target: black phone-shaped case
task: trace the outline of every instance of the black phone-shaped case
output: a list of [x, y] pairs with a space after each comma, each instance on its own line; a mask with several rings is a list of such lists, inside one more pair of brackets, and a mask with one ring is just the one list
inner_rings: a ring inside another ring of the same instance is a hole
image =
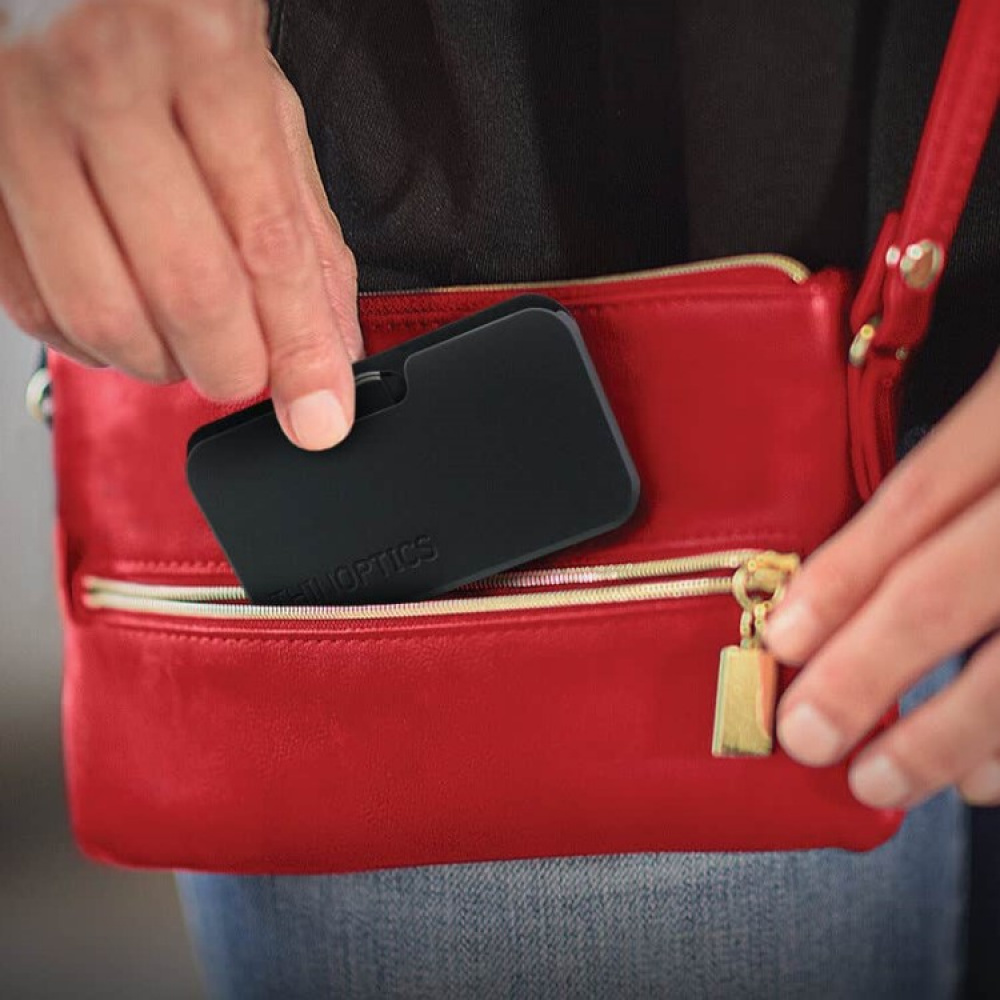
[[267, 604], [349, 604], [409, 601], [431, 597], [618, 527], [630, 517], [638, 501], [638, 476], [574, 320], [555, 300], [526, 294], [356, 363], [357, 419], [346, 441], [325, 452], [306, 452], [288, 442], [268, 400], [199, 428], [188, 441], [187, 474], [192, 492], [252, 602]]

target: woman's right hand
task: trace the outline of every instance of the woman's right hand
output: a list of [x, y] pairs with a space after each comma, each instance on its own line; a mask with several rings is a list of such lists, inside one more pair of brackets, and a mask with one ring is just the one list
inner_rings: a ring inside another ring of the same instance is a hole
[[104, 0], [76, 5], [39, 33], [0, 47], [0, 303], [22, 330], [86, 365], [108, 365], [158, 385], [188, 377], [198, 391], [214, 401], [238, 401], [270, 388], [280, 423], [292, 441], [309, 450], [330, 447], [345, 436], [354, 418], [353, 360], [363, 353], [357, 315], [355, 265], [322, 188], [299, 99], [267, 51], [265, 7], [259, 0]]

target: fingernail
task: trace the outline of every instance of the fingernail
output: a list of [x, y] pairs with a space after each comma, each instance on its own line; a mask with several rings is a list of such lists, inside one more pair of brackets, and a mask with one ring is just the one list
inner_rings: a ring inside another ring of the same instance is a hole
[[961, 783], [961, 792], [964, 799], [971, 805], [984, 804], [996, 804], [1000, 798], [1000, 761], [990, 761], [977, 768], [966, 777]]
[[779, 718], [777, 732], [780, 744], [789, 755], [799, 762], [811, 766], [822, 766], [830, 764], [840, 756], [844, 740], [840, 731], [826, 716], [809, 703], [800, 703]]
[[347, 434], [349, 427], [343, 408], [333, 393], [328, 390], [320, 390], [300, 397], [291, 403], [288, 410], [288, 416], [293, 434], [300, 447], [309, 450], [323, 450], [338, 444]]
[[865, 804], [877, 808], [891, 808], [899, 806], [911, 796], [912, 788], [910, 781], [891, 758], [883, 754], [876, 754], [863, 757], [853, 765], [849, 772], [849, 785], [855, 797]]
[[764, 626], [764, 643], [782, 660], [791, 664], [804, 659], [808, 653], [819, 623], [809, 607], [801, 601], [779, 605], [767, 619]]

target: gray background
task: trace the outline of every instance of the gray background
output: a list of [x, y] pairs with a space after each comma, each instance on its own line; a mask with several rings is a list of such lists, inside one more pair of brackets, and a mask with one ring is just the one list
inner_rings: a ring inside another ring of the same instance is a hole
[[37, 345], [12, 328], [0, 312], [0, 996], [12, 998], [131, 998], [184, 1000], [202, 995], [170, 875], [119, 871], [83, 860], [72, 844], [64, 808], [59, 739], [60, 637], [53, 587], [50, 535], [54, 501], [48, 430], [28, 417], [23, 406], [24, 385], [37, 360]]

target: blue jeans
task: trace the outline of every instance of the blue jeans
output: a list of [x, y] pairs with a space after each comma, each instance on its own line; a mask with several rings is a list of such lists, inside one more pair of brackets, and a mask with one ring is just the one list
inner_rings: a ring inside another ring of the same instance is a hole
[[[559, 859], [395, 870], [341, 876], [253, 877], [179, 874], [181, 898], [211, 992], [226, 998], [436, 998], [681, 998], [852, 998], [941, 998], [955, 996], [963, 969], [966, 897], [967, 811], [950, 791], [912, 812], [893, 841], [866, 855], [833, 850], [763, 854], [678, 854]], [[954, 671], [949, 665], [909, 697], [903, 707], [925, 697]]]

